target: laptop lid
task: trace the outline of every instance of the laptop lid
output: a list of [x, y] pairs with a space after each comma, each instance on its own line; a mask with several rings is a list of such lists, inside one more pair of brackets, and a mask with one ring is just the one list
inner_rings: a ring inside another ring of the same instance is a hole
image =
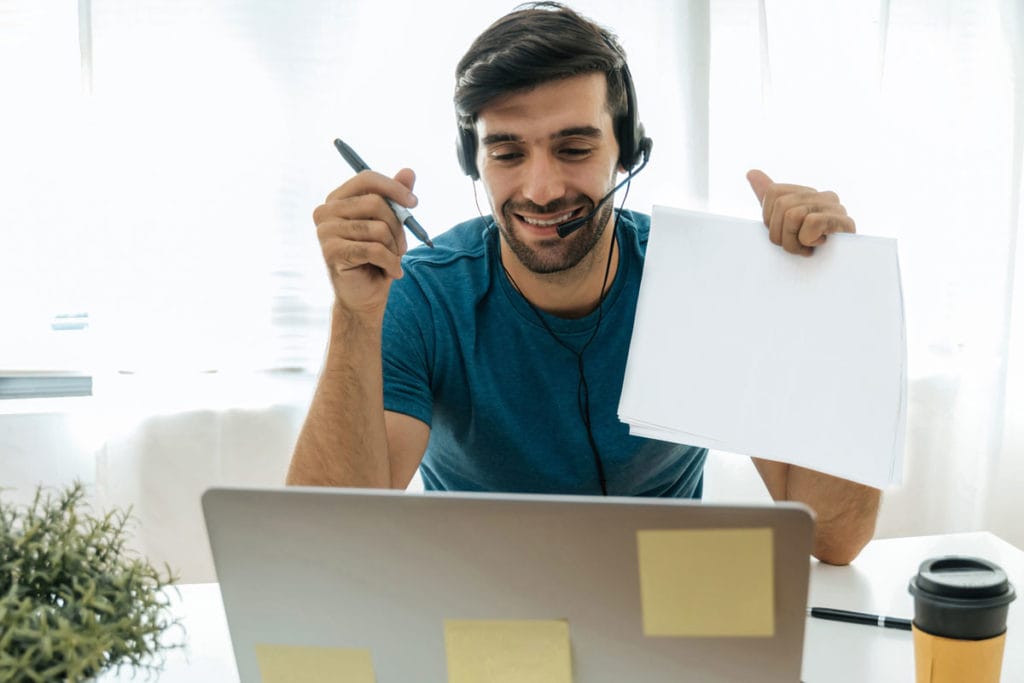
[[[258, 682], [275, 655], [306, 657], [310, 652], [361, 654], [376, 683], [526, 682], [538, 670], [544, 683], [594, 683], [708, 681], [791, 683], [800, 679], [813, 526], [811, 512], [801, 504], [719, 505], [672, 499], [453, 493], [410, 494], [396, 491], [310, 488], [244, 489], [216, 487], [203, 493], [203, 509], [241, 682]], [[546, 663], [519, 661], [537, 656]]]

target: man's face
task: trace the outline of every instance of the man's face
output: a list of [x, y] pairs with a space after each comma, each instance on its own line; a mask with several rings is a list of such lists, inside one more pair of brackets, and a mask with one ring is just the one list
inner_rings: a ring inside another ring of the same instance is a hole
[[614, 207], [609, 200], [595, 217], [565, 239], [558, 237], [555, 226], [588, 214], [613, 185], [619, 152], [606, 102], [606, 76], [601, 72], [546, 83], [526, 92], [512, 94], [495, 100], [477, 115], [476, 130], [480, 144], [476, 161], [502, 236], [519, 261], [534, 273], [554, 273], [573, 268], [591, 251], [609, 224]]

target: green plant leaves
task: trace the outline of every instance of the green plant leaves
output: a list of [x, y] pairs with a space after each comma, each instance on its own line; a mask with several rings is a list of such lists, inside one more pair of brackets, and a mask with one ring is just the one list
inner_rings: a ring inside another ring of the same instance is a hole
[[165, 650], [182, 646], [160, 638], [178, 622], [171, 619], [166, 588], [177, 581], [168, 566], [161, 571], [125, 551], [126, 529], [131, 513], [117, 510], [94, 517], [83, 500], [85, 491], [78, 482], [54, 496], [38, 488], [32, 503], [19, 509], [0, 500], [0, 680], [15, 683], [43, 683], [53, 681], [79, 681], [92, 678], [106, 670], [125, 666], [154, 670]]

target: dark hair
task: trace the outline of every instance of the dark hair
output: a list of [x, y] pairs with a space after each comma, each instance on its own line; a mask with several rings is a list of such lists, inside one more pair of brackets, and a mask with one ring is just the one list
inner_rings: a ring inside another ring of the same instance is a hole
[[628, 116], [625, 76], [625, 54], [613, 33], [558, 2], [537, 2], [520, 6], [491, 25], [475, 40], [456, 67], [455, 108], [459, 126], [463, 129], [472, 129], [477, 115], [489, 102], [502, 95], [527, 90], [547, 82], [595, 72], [605, 72], [607, 81], [607, 107], [614, 121]]

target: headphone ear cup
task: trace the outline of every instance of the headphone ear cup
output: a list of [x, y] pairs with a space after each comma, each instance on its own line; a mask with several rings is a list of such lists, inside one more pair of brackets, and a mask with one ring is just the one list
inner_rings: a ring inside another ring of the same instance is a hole
[[456, 142], [456, 153], [460, 166], [465, 174], [469, 176], [474, 180], [479, 180], [479, 173], [476, 163], [476, 134], [474, 130], [459, 126]]
[[625, 171], [629, 172], [639, 162], [644, 154], [644, 143], [646, 139], [644, 127], [639, 120], [636, 93], [628, 66], [623, 62], [622, 71], [622, 77], [627, 103], [627, 114], [618, 120], [616, 133], [620, 148], [620, 163]]
[[634, 132], [631, 128], [631, 121], [629, 116], [624, 116], [617, 122], [615, 134], [619, 147], [619, 164], [627, 173], [636, 162], [636, 146], [633, 137]]

